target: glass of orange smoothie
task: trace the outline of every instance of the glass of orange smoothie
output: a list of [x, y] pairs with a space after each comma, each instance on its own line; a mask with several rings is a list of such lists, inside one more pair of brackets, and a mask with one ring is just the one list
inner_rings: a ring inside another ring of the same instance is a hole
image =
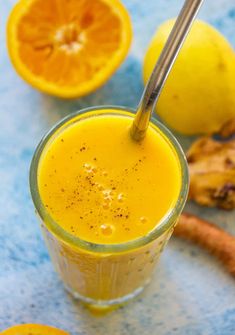
[[130, 109], [118, 107], [96, 107], [77, 112], [65, 118], [52, 128], [39, 143], [33, 158], [30, 171], [30, 186], [34, 205], [42, 223], [42, 231], [53, 263], [68, 290], [76, 297], [88, 304], [106, 306], [122, 303], [138, 294], [150, 280], [157, 261], [172, 232], [185, 203], [188, 190], [188, 173], [186, 160], [182, 150], [173, 135], [156, 119], [152, 118], [145, 139], [139, 143], [131, 140], [130, 129], [135, 114]]

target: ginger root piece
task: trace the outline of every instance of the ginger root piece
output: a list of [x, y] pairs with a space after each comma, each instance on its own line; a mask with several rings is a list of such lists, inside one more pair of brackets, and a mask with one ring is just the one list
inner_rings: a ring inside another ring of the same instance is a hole
[[233, 135], [235, 135], [235, 118], [233, 119], [232, 119], [228, 121], [224, 124], [220, 130], [219, 134], [220, 134], [221, 137], [227, 138]]
[[231, 273], [235, 277], [235, 237], [227, 233], [212, 223], [211, 223], [196, 216], [187, 213], [183, 213], [180, 217], [179, 221], [174, 230], [174, 235], [194, 242], [203, 247], [216, 256], [223, 264], [230, 274]]
[[[220, 141], [216, 140], [212, 137], [208, 136], [203, 137], [195, 141], [192, 145], [187, 154], [190, 176], [190, 182], [189, 199], [195, 200], [199, 204], [211, 207], [217, 207], [229, 210], [235, 208], [235, 135], [235, 119], [234, 119], [224, 125], [219, 134]], [[225, 141], [222, 137], [228, 137], [228, 140]]]

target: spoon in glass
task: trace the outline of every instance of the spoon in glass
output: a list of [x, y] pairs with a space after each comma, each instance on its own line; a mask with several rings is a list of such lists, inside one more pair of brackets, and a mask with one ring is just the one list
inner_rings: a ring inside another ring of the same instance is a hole
[[139, 104], [137, 110], [131, 129], [131, 136], [136, 141], [141, 141], [145, 137], [149, 122], [152, 112], [155, 107], [165, 82], [188, 33], [193, 22], [204, 0], [185, 0], [184, 4], [168, 38], [145, 88]]

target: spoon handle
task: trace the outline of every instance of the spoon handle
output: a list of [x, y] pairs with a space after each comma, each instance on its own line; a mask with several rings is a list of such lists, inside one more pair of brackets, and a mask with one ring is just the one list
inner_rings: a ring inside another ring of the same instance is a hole
[[182, 45], [197, 14], [203, 1], [204, 0], [185, 0], [185, 2], [176, 21], [172, 30], [160, 55], [154, 69], [146, 86], [137, 109], [137, 111], [131, 130], [131, 135], [134, 140], [139, 141], [145, 137], [152, 111], [155, 106], [168, 75], [174, 63]]

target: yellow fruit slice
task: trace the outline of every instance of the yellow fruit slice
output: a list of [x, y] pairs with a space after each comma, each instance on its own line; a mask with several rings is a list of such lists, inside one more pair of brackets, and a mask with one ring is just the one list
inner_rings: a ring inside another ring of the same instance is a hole
[[2, 335], [68, 335], [70, 334], [66, 332], [57, 328], [51, 327], [51, 326], [35, 324], [24, 324], [20, 325], [17, 325], [7, 329], [0, 333]]
[[8, 20], [7, 33], [7, 41], [10, 58], [16, 70], [24, 80], [39, 90], [52, 95], [67, 98], [79, 97], [88, 94], [106, 82], [127, 55], [132, 36], [131, 24], [129, 16], [126, 10], [119, 0], [20, 0], [13, 9]]

